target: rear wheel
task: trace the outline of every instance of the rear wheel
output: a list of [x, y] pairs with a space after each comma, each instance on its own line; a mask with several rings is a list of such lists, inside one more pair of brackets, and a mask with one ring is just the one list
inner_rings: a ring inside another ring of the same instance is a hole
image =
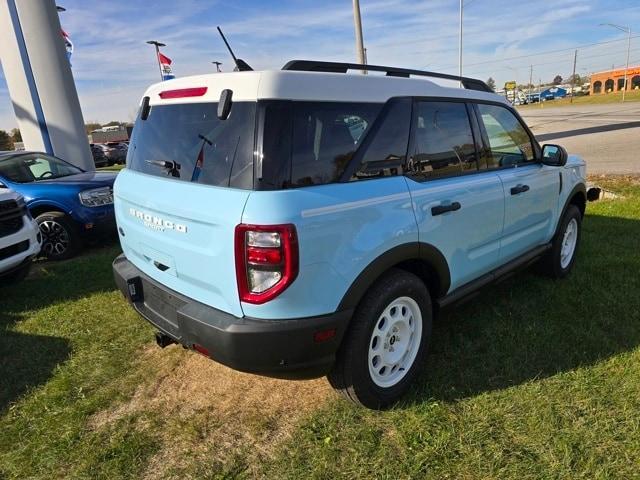
[[75, 222], [68, 216], [61, 212], [47, 212], [37, 216], [36, 220], [43, 238], [42, 250], [41, 251], [46, 257], [52, 260], [61, 260], [69, 258], [76, 254], [81, 245], [81, 239]]
[[431, 334], [432, 320], [432, 311], [429, 293], [423, 282], [413, 274], [400, 270], [392, 270], [371, 287], [357, 308], [332, 370], [328, 376], [330, 384], [352, 402], [370, 408], [377, 409], [386, 407], [398, 400], [407, 390], [418, 373], [427, 349], [427, 344]]

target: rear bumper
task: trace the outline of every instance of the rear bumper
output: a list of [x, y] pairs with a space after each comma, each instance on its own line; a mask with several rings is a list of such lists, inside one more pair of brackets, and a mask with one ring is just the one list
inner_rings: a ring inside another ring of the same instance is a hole
[[[187, 348], [193, 349], [195, 345], [204, 347], [212, 359], [237, 370], [282, 378], [313, 378], [327, 374], [334, 362], [336, 352], [353, 312], [348, 310], [318, 317], [280, 320], [262, 320], [245, 317], [239, 318], [198, 302], [171, 290], [147, 276], [126, 259], [123, 254], [113, 261], [114, 277], [117, 285], [138, 313], [162, 332]], [[335, 335], [326, 341], [315, 341], [315, 334], [335, 329]]]

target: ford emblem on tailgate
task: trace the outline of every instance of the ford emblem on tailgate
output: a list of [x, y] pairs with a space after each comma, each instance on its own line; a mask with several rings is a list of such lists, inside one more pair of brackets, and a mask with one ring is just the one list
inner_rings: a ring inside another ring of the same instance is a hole
[[129, 210], [130, 215], [142, 221], [144, 226], [151, 229], [160, 231], [169, 230], [173, 230], [180, 233], [187, 233], [187, 226], [183, 224], [175, 223], [172, 221], [140, 211], [132, 207]]

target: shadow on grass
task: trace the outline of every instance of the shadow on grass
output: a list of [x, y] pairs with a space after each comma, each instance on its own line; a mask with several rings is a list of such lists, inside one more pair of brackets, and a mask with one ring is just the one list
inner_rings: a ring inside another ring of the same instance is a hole
[[65, 361], [71, 352], [70, 342], [65, 338], [20, 333], [0, 330], [2, 337], [0, 341], [0, 415], [14, 401], [31, 388], [44, 383], [51, 377], [57, 365]]
[[111, 270], [111, 260], [117, 255], [118, 247], [101, 248], [94, 249], [91, 256], [81, 256], [65, 262], [37, 262], [28, 278], [16, 285], [0, 286], [0, 414], [4, 411], [10, 404], [31, 388], [44, 383], [51, 377], [57, 365], [65, 361], [71, 353], [71, 344], [66, 338], [15, 331], [14, 327], [17, 323], [27, 319], [30, 312], [61, 303], [87, 297], [96, 292], [115, 290]]
[[568, 278], [556, 281], [525, 271], [499, 284], [486, 288], [475, 298], [465, 304], [444, 312], [436, 323], [424, 372], [409, 396], [408, 404], [420, 404], [427, 398], [453, 401], [490, 391], [502, 389], [597, 363], [617, 354], [635, 349], [640, 342], [640, 220], [588, 215], [585, 219], [580, 249], [574, 269]]

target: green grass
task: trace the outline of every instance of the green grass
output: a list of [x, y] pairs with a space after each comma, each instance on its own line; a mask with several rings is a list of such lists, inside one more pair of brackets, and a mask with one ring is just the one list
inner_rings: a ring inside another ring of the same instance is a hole
[[[544, 108], [575, 105], [576, 106], [584, 105], [621, 103], [622, 99], [622, 92], [611, 92], [613, 93], [593, 95], [578, 96], [573, 99], [573, 103], [571, 103], [570, 98], [558, 99], [556, 100], [518, 106], [518, 109], [539, 109]], [[626, 91], [625, 102], [635, 102], [640, 101], [640, 90]]]
[[140, 478], [167, 447], [185, 453], [180, 464], [170, 464], [156, 473], [167, 478], [437, 478], [473, 479], [488, 478], [538, 479], [543, 478], [640, 478], [640, 184], [634, 180], [601, 181], [626, 198], [589, 204], [576, 268], [568, 279], [555, 282], [526, 271], [487, 289], [470, 302], [444, 314], [436, 324], [424, 373], [405, 401], [388, 411], [376, 412], [356, 408], [331, 395], [294, 424], [289, 436], [270, 439], [277, 426], [270, 423], [268, 402], [261, 413], [266, 420], [241, 425], [236, 417], [225, 418], [232, 428], [265, 433], [257, 442], [276, 442], [269, 455], [255, 457], [253, 444], [230, 450], [207, 434], [222, 421], [213, 408], [196, 409], [192, 415], [169, 415], [161, 409], [125, 409], [114, 421], [101, 423], [91, 420], [130, 402], [140, 384], [160, 383], [174, 363], [193, 354], [173, 348], [159, 352], [153, 357], [167, 360], [162, 368], [139, 353], [151, 344], [151, 329], [134, 314], [113, 286], [109, 264], [118, 251], [115, 247], [99, 249], [66, 263], [48, 264], [20, 285], [0, 290], [0, 478]]
[[110, 263], [118, 251], [113, 246], [58, 265], [48, 265], [20, 285], [0, 290], [2, 309], [0, 313], [0, 404], [0, 478], [25, 478], [134, 476], [155, 447], [149, 436], [126, 428], [126, 418], [111, 430], [91, 431], [87, 429], [87, 419], [93, 414], [133, 392], [139, 379], [128, 373], [136, 351], [149, 337], [151, 329], [139, 324], [119, 293], [114, 292]]

